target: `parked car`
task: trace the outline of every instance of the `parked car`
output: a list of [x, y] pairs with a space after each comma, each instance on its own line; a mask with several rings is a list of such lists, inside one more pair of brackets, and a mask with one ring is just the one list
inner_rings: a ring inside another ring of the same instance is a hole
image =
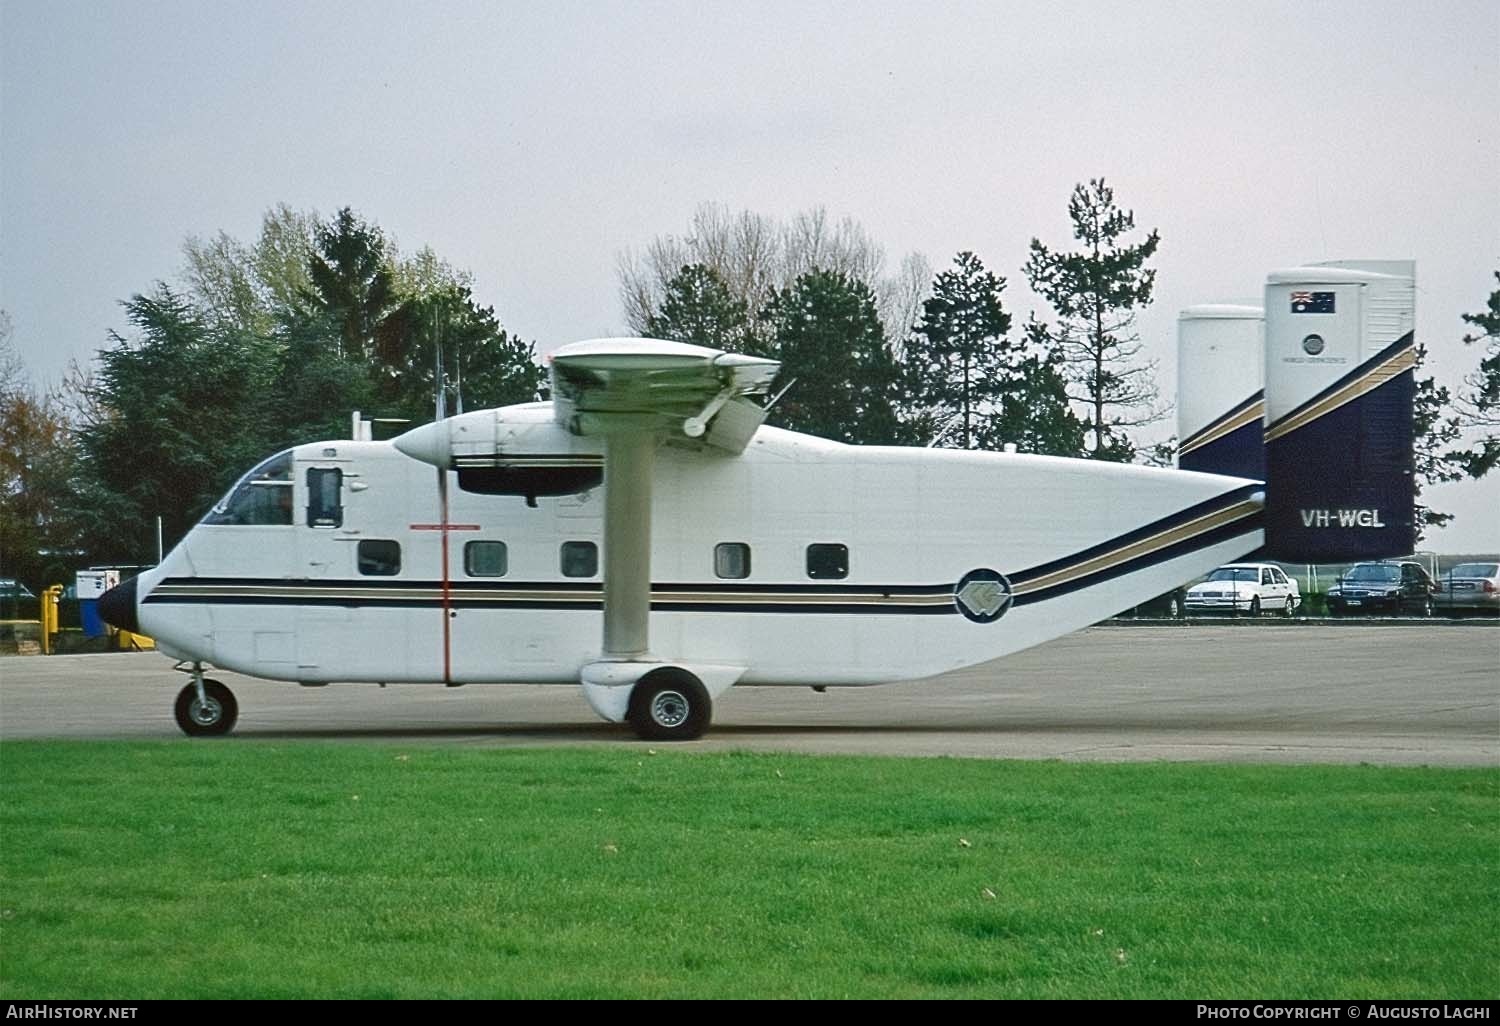
[[5, 578], [0, 578], [0, 599], [36, 598], [34, 594], [26, 586], [15, 579]]
[[1184, 617], [1184, 604], [1186, 588], [1178, 588], [1120, 612], [1116, 617], [1127, 618], [1178, 619]]
[[1441, 577], [1434, 600], [1435, 608], [1458, 614], [1469, 612], [1500, 614], [1500, 563], [1460, 563]]
[[1297, 582], [1287, 577], [1277, 565], [1265, 563], [1242, 563], [1222, 566], [1211, 572], [1204, 581], [1188, 589], [1184, 606], [1189, 615], [1197, 613], [1241, 613], [1255, 617], [1270, 610], [1291, 617], [1302, 602]]
[[14, 578], [0, 578], [0, 620], [11, 619], [33, 619], [37, 617], [38, 603], [37, 598], [31, 590]]
[[1431, 616], [1436, 586], [1422, 564], [1410, 561], [1385, 561], [1355, 564], [1326, 595], [1330, 616], [1386, 613], [1396, 615], [1406, 612], [1422, 616]]

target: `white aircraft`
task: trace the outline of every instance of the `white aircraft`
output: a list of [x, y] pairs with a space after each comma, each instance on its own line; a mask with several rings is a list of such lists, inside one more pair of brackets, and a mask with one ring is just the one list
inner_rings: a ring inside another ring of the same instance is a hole
[[994, 659], [1096, 622], [1262, 546], [1263, 484], [1211, 474], [1028, 455], [846, 445], [766, 426], [760, 404], [780, 366], [773, 361], [673, 342], [607, 338], [564, 347], [552, 357], [553, 401], [461, 414], [410, 431], [390, 442], [336, 440], [296, 446], [250, 470], [161, 563], [103, 596], [100, 613], [114, 625], [148, 634], [193, 677], [176, 700], [177, 721], [189, 735], [226, 734], [237, 719], [237, 700], [204, 666], [306, 685], [332, 683], [578, 683], [597, 714], [657, 740], [695, 739], [709, 726], [713, 701], [732, 685], [861, 686], [919, 678]]

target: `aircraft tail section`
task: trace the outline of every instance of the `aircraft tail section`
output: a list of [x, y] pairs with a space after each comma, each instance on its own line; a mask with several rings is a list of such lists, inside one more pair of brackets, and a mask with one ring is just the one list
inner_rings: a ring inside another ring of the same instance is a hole
[[1263, 479], [1265, 475], [1265, 453], [1263, 439], [1263, 392], [1258, 390], [1247, 398], [1230, 406], [1226, 412], [1193, 434], [1185, 436], [1179, 446], [1178, 465], [1180, 469], [1252, 479]]
[[1265, 554], [1291, 562], [1340, 562], [1405, 555], [1415, 548], [1413, 425], [1415, 388], [1414, 265], [1408, 262], [1349, 262], [1273, 272], [1266, 287], [1265, 442], [1266, 467]]
[[1265, 479], [1265, 458], [1262, 430], [1264, 407], [1263, 383], [1265, 319], [1261, 306], [1249, 303], [1213, 303], [1182, 309], [1178, 321], [1178, 466], [1182, 469], [1257, 480]]

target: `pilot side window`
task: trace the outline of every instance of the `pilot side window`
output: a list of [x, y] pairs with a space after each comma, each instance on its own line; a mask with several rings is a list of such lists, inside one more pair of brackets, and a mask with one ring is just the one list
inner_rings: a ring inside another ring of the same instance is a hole
[[743, 579], [750, 577], [751, 567], [750, 545], [743, 543], [721, 543], [715, 546], [714, 563], [716, 576], [722, 579]]
[[203, 519], [204, 524], [235, 525], [291, 526], [293, 513], [292, 484], [293, 466], [292, 453], [288, 450], [262, 463], [246, 474], [224, 498]]
[[815, 579], [842, 579], [848, 576], [849, 563], [847, 546], [842, 544], [818, 543], [807, 546], [806, 559], [807, 577]]
[[342, 470], [335, 468], [312, 468], [307, 471], [308, 496], [307, 525], [313, 527], [340, 527], [342, 522], [341, 488]]
[[401, 555], [399, 543], [395, 541], [367, 539], [359, 542], [357, 548], [357, 557], [358, 571], [361, 575], [378, 576], [393, 576], [399, 574], [401, 567]]
[[566, 577], [579, 578], [596, 576], [598, 569], [598, 549], [596, 543], [589, 541], [569, 541], [562, 544], [560, 553], [562, 574]]
[[465, 573], [472, 577], [504, 577], [508, 571], [508, 551], [505, 543], [498, 541], [472, 541], [465, 544], [464, 559]]

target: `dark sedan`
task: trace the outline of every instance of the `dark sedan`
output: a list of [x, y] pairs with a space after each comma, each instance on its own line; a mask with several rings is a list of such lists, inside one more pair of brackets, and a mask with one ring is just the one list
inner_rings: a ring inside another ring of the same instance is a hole
[[1330, 615], [1400, 614], [1404, 612], [1422, 616], [1431, 616], [1436, 586], [1424, 568], [1416, 562], [1358, 563], [1341, 577], [1338, 584], [1328, 592], [1326, 599]]

